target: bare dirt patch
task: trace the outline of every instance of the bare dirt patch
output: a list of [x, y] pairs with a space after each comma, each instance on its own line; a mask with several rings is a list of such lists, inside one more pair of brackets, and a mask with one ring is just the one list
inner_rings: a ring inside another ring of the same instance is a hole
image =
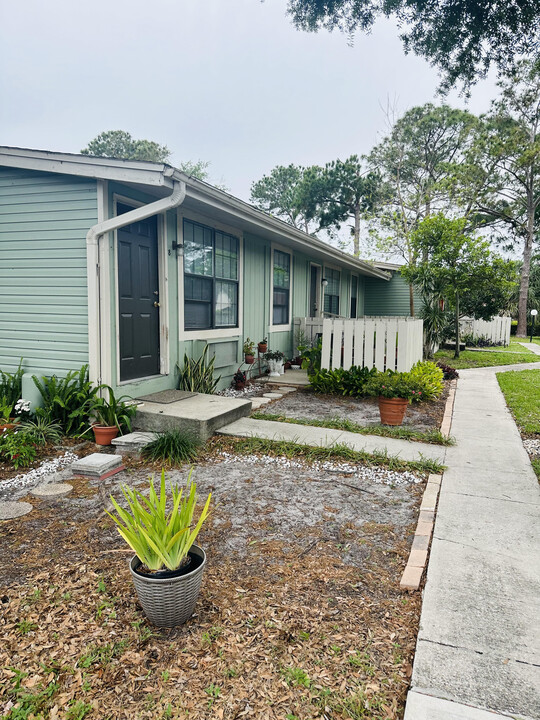
[[[273, 413], [296, 419], [314, 419], [318, 420], [333, 419], [345, 419], [363, 426], [380, 425], [380, 418], [377, 398], [356, 398], [317, 394], [307, 389], [288, 394], [262, 408], [262, 412]], [[449, 383], [445, 381], [445, 386], [441, 396], [438, 400], [431, 402], [408, 404], [403, 425], [420, 431], [426, 431], [432, 429], [440, 429], [444, 412], [445, 405], [449, 390]]]
[[[32, 499], [34, 510], [29, 516], [0, 524], [0, 624], [3, 641], [0, 651], [0, 712], [9, 720], [17, 704], [35, 702], [35, 715], [51, 718], [266, 718], [273, 719], [360, 718], [383, 720], [401, 717], [410, 675], [419, 614], [420, 596], [404, 594], [398, 587], [417, 517], [422, 485], [409, 475], [380, 474], [380, 469], [321, 467], [289, 461], [236, 457], [199, 464], [193, 472], [202, 499], [212, 490], [216, 507], [200, 538], [209, 558], [195, 617], [179, 629], [160, 631], [147, 623], [137, 602], [127, 567], [129, 554], [104, 510], [110, 491], [118, 498], [120, 482], [145, 485], [149, 469], [133, 462], [129, 471], [100, 482], [76, 479], [73, 494], [52, 503]], [[184, 482], [189, 469], [170, 471], [171, 481]]]

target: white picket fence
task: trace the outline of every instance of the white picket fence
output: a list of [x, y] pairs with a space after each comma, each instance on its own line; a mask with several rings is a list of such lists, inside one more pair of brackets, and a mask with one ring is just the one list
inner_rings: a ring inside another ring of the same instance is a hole
[[324, 319], [322, 323], [322, 348], [321, 367], [327, 369], [343, 368], [348, 369], [353, 366], [376, 368], [381, 371], [388, 370], [409, 371], [416, 362], [422, 360], [423, 345], [423, 320], [408, 318], [394, 318], [382, 317], [377, 319], [367, 318], [352, 320]]
[[498, 345], [509, 345], [510, 341], [511, 319], [509, 316], [495, 316], [490, 321], [478, 320], [466, 317], [462, 318], [460, 322], [460, 329], [461, 335], [472, 335], [476, 338], [484, 338]]

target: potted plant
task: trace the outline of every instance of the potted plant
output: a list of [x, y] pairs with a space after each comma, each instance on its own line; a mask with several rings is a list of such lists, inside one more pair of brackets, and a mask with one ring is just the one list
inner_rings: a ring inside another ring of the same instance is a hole
[[136, 412], [136, 406], [126, 401], [132, 399], [127, 396], [116, 397], [111, 387], [107, 385], [100, 385], [98, 389], [106, 389], [109, 395], [109, 399], [102, 397], [95, 396], [90, 399], [88, 403], [88, 414], [94, 418], [94, 422], [91, 426], [94, 432], [96, 444], [101, 445], [110, 445], [112, 440], [126, 429], [131, 433], [131, 420]]
[[236, 390], [244, 390], [247, 380], [246, 373], [238, 369], [233, 376], [232, 383]]
[[[141, 606], [151, 622], [159, 627], [174, 627], [187, 621], [192, 614], [199, 593], [206, 557], [204, 550], [194, 544], [198, 534], [209, 512], [211, 494], [209, 494], [196, 525], [193, 526], [193, 517], [197, 500], [196, 485], [191, 479], [192, 469], [189, 474], [185, 491], [174, 484], [170, 486], [171, 496], [167, 497], [165, 473], [162, 469], [159, 494], [154, 486], [154, 480], [150, 478], [150, 490], [148, 498], [135, 489], [122, 486], [122, 491], [129, 507], [126, 511], [110, 496], [117, 515], [105, 511], [114, 521], [121, 536], [135, 553], [129, 564], [130, 570]], [[170, 510], [166, 511], [168, 499]]]
[[266, 353], [268, 348], [267, 339], [265, 336], [258, 344], [258, 351], [261, 355], [262, 354]]
[[381, 423], [394, 426], [402, 424], [407, 406], [413, 398], [418, 398], [422, 396], [421, 385], [408, 373], [387, 371], [383, 373], [378, 373], [367, 382], [364, 390], [367, 395], [378, 396]]
[[278, 377], [284, 372], [283, 368], [284, 354], [282, 351], [277, 350], [275, 351], [268, 351], [264, 354], [264, 358], [268, 363], [271, 377]]
[[244, 341], [243, 350], [246, 364], [253, 364], [255, 360], [254, 352], [255, 348], [255, 344], [249, 337]]

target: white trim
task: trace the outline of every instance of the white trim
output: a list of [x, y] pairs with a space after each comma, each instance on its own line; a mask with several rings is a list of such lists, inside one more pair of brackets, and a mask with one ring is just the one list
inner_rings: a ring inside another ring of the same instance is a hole
[[[226, 226], [218, 222], [210, 224], [209, 219], [199, 220], [196, 213], [177, 211], [177, 243], [183, 249], [177, 254], [178, 282], [178, 330], [179, 342], [219, 339], [220, 338], [241, 338], [243, 334], [243, 284], [244, 240], [243, 233], [237, 229]], [[183, 234], [183, 223], [184, 219], [202, 224], [211, 229], [225, 232], [232, 235], [238, 239], [238, 327], [230, 328], [195, 329], [189, 330], [184, 329], [184, 278], [183, 247], [184, 243]]]
[[[292, 315], [293, 293], [294, 256], [292, 249], [273, 242], [271, 245], [270, 264], [270, 313], [268, 329], [268, 333], [284, 332], [292, 330]], [[289, 284], [289, 321], [285, 324], [273, 325], [273, 294], [274, 254], [276, 250], [285, 254], [289, 255], [290, 259]]]
[[[140, 381], [168, 375], [170, 362], [169, 353], [168, 310], [168, 286], [166, 224], [164, 213], [156, 214], [157, 236], [158, 285], [160, 306], [159, 311], [159, 337], [160, 371], [158, 375], [153, 375], [136, 379]], [[118, 269], [118, 230], [114, 230], [114, 291], [116, 326], [115, 330], [116, 356], [116, 382], [117, 386], [133, 383], [134, 379], [121, 380], [120, 367], [120, 337]], [[113, 193], [113, 211], [114, 217], [118, 217], [117, 204], [122, 203], [135, 209], [147, 205], [142, 202], [120, 194]], [[108, 337], [112, 339], [112, 332], [110, 328]], [[112, 371], [112, 356], [109, 365]]]
[[[112, 373], [112, 354], [111, 341], [112, 335], [111, 310], [112, 306], [111, 289], [111, 233], [105, 233], [98, 241], [99, 245], [100, 291], [100, 331], [101, 363], [100, 382], [111, 385], [113, 380]], [[102, 191], [103, 195], [102, 202], [104, 213], [103, 220], [108, 219], [108, 181], [97, 181], [103, 185]]]
[[[101, 339], [100, 324], [102, 311], [101, 306], [99, 242], [95, 245], [86, 244], [87, 280], [88, 324], [88, 353], [89, 377], [92, 383], [97, 384], [101, 382]], [[106, 182], [99, 179], [96, 183], [97, 211], [97, 222], [102, 223], [106, 217]]]

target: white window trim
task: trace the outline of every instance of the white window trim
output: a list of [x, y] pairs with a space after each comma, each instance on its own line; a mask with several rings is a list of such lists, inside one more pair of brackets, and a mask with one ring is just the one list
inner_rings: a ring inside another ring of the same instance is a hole
[[[270, 314], [268, 332], [270, 333], [291, 331], [292, 327], [293, 284], [294, 264], [294, 257], [291, 249], [278, 244], [272, 243], [271, 248], [270, 277]], [[289, 320], [287, 324], [273, 325], [273, 283], [274, 261], [274, 253], [276, 250], [285, 254], [288, 254], [290, 258], [290, 275], [289, 298]]]
[[[243, 233], [239, 230], [194, 213], [177, 211], [177, 242], [181, 250], [177, 254], [178, 284], [178, 327], [179, 341], [183, 342], [191, 340], [211, 340], [223, 338], [240, 338], [243, 334], [242, 328], [243, 324], [243, 273], [244, 251], [244, 240]], [[239, 247], [238, 272], [238, 327], [230, 328], [194, 329], [188, 331], [184, 327], [184, 261], [183, 248], [184, 244], [183, 229], [183, 223], [184, 219], [202, 224], [214, 230], [221, 231], [232, 235], [238, 239]]]
[[[157, 240], [159, 300], [160, 304], [159, 315], [160, 370], [159, 374], [136, 379], [120, 380], [120, 343], [119, 320], [118, 283], [118, 231], [114, 230], [114, 286], [116, 329], [116, 386], [122, 386], [169, 375], [170, 363], [170, 350], [168, 326], [169, 320], [168, 285], [168, 278], [167, 259], [168, 255], [167, 238], [167, 226], [165, 214], [161, 213], [157, 217]], [[133, 208], [142, 207], [146, 204], [132, 198], [114, 193], [113, 198], [113, 217], [117, 216], [117, 203], [125, 204]], [[108, 360], [112, 372], [112, 358]], [[110, 327], [108, 337], [112, 337]]]

